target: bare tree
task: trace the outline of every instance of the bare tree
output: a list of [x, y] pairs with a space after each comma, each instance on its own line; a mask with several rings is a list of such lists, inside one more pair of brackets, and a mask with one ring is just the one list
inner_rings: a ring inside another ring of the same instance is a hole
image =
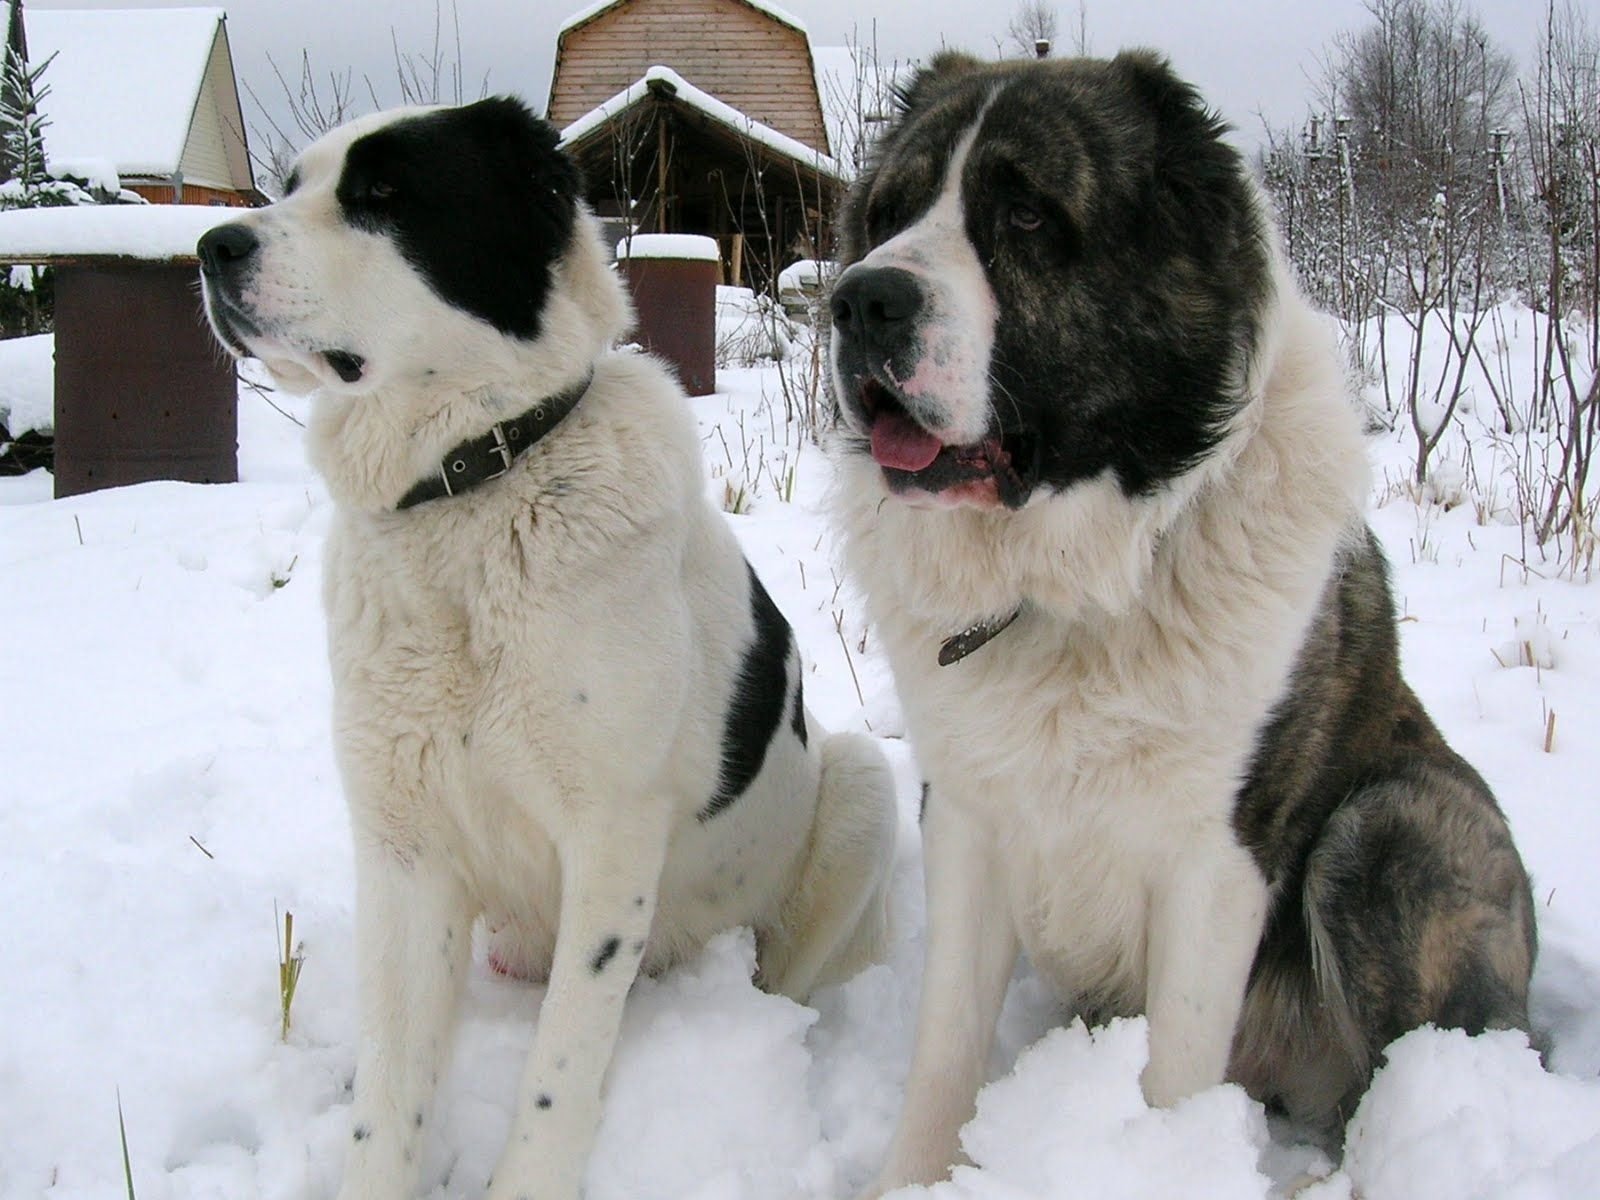
[[370, 110], [356, 99], [351, 68], [322, 74], [314, 69], [308, 51], [302, 51], [299, 77], [293, 84], [270, 54], [267, 59], [281, 91], [288, 122], [274, 118], [273, 111], [247, 82], [244, 87], [259, 113], [262, 124], [252, 124], [251, 132], [256, 147], [252, 153], [269, 189], [280, 193], [289, 168], [301, 147], [364, 111], [376, 111], [394, 104], [459, 104], [488, 94], [487, 74], [480, 80], [475, 95], [469, 95], [465, 85], [458, 10], [452, 0], [453, 60], [446, 55], [441, 3], [435, 0], [435, 20], [431, 47], [424, 53], [402, 52], [393, 26], [390, 30], [396, 76], [396, 100], [386, 101], [370, 76], [362, 76]]
[[1600, 83], [1600, 40], [1580, 9], [1547, 0], [1545, 26], [1531, 92], [1523, 90], [1524, 132], [1528, 145], [1529, 242], [1530, 298], [1541, 310], [1542, 346], [1533, 383], [1530, 425], [1550, 433], [1535, 489], [1540, 493], [1534, 541], [1542, 548], [1550, 539], [1567, 537], [1573, 563], [1582, 555], [1592, 563], [1600, 530], [1600, 500], [1590, 489], [1590, 474], [1600, 433], [1600, 329]]
[[1078, 0], [1075, 24], [1071, 31], [1071, 47], [1074, 54], [1080, 56], [1085, 56], [1092, 53], [1087, 16], [1086, 0]]
[[1024, 0], [1015, 11], [1006, 29], [1006, 46], [1018, 57], [1034, 57], [1038, 52], [1038, 47], [1042, 42], [1047, 50], [1056, 43], [1058, 24], [1056, 11], [1041, 0]]
[[1464, 161], [1488, 159], [1492, 131], [1506, 126], [1515, 108], [1514, 67], [1511, 57], [1494, 46], [1482, 23], [1456, 0], [1367, 0], [1371, 23], [1359, 32], [1338, 37], [1326, 53], [1318, 106], [1337, 120], [1344, 120], [1353, 145], [1357, 189], [1382, 192], [1382, 203], [1391, 210], [1420, 213], [1433, 203], [1441, 180], [1458, 175]]
[[872, 144], [883, 127], [891, 118], [895, 105], [894, 84], [908, 66], [896, 60], [884, 65], [878, 50], [877, 25], [874, 19], [868, 40], [862, 40], [859, 29], [854, 29], [846, 41], [850, 62], [849, 74], [825, 73], [821, 80], [820, 100], [827, 120], [832, 157], [852, 176], [863, 170]]

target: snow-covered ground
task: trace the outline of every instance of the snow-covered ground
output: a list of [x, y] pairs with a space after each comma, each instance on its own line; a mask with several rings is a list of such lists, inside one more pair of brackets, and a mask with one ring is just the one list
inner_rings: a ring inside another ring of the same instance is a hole
[[[0, 481], [0, 755], [0, 912], [4, 919], [0, 1054], [0, 1198], [124, 1196], [119, 1102], [138, 1199], [332, 1196], [345, 1146], [354, 1055], [351, 882], [346, 821], [330, 750], [319, 580], [330, 503], [304, 463], [298, 428], [251, 390], [240, 392], [241, 483], [213, 488], [162, 482], [53, 502], [45, 474]], [[1496, 787], [1536, 881], [1542, 935], [1534, 1012], [1553, 1045], [1548, 1074], [1520, 1036], [1419, 1031], [1398, 1042], [1352, 1126], [1339, 1167], [1230, 1086], [1151, 1112], [1139, 1097], [1144, 1022], [1060, 1027], [1049, 995], [1025, 973], [1014, 982], [980, 1110], [964, 1139], [975, 1165], [931, 1194], [989, 1200], [1306, 1196], [1309, 1200], [1593, 1197], [1600, 1186], [1600, 812], [1600, 584], [1525, 555], [1519, 528], [1468, 502], [1445, 510], [1407, 495], [1408, 440], [1400, 433], [1375, 436], [1374, 521], [1393, 559], [1408, 673], [1438, 722]], [[714, 502], [740, 498], [730, 522], [797, 632], [811, 669], [805, 694], [824, 722], [879, 734], [900, 775], [903, 822], [892, 958], [804, 1008], [751, 987], [752, 939], [730, 932], [693, 963], [634, 990], [589, 1179], [590, 1200], [840, 1200], [866, 1182], [886, 1148], [908, 1063], [923, 925], [913, 766], [891, 684], [858, 601], [841, 582], [819, 503], [830, 473], [825, 455], [785, 429], [776, 367], [721, 371], [721, 393], [695, 401]], [[428, 1196], [478, 1197], [500, 1144], [542, 989], [494, 976], [479, 951], [425, 1175]], [[305, 959], [288, 1039], [280, 1039], [277, 934], [288, 911]]]

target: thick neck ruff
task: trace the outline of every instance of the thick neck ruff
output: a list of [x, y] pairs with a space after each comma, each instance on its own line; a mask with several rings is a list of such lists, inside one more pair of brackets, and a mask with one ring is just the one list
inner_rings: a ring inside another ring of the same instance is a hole
[[515, 460], [552, 430], [575, 408], [590, 386], [594, 373], [592, 368], [581, 381], [559, 393], [542, 399], [516, 417], [493, 425], [487, 433], [456, 445], [440, 459], [437, 472], [420, 480], [395, 504], [396, 510], [403, 510], [424, 502], [455, 495], [505, 474]]

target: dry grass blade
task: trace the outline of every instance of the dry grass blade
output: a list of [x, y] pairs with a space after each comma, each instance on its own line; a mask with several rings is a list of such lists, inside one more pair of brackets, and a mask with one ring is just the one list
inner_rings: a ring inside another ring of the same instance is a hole
[[136, 1196], [131, 1167], [131, 1159], [128, 1145], [123, 1108], [120, 1096], [120, 1089], [117, 1089], [117, 1106], [121, 1147], [128, 1200], [136, 1200]]
[[283, 916], [283, 931], [279, 946], [279, 984], [281, 1008], [281, 1039], [287, 1041], [291, 1026], [292, 1006], [305, 956], [302, 948], [296, 948], [293, 939], [293, 912], [285, 912]]

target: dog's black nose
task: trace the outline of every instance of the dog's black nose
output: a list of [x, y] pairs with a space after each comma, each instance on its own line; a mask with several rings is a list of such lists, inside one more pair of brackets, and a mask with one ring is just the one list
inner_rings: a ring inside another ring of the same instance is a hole
[[831, 311], [835, 328], [842, 336], [858, 338], [866, 345], [889, 350], [910, 330], [923, 305], [922, 287], [914, 275], [898, 267], [868, 268], [857, 265], [846, 271], [834, 289], [831, 302]]
[[197, 245], [197, 252], [203, 273], [215, 277], [246, 259], [257, 249], [259, 242], [253, 231], [241, 223], [229, 223], [214, 228], [202, 235]]

